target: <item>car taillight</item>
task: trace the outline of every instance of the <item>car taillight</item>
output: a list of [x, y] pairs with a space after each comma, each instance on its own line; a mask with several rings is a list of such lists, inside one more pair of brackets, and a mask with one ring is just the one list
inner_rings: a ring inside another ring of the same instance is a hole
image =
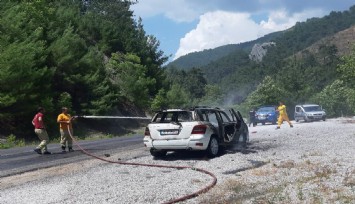
[[198, 125], [194, 126], [193, 130], [192, 130], [191, 134], [205, 134], [207, 127], [206, 125]]
[[150, 132], [148, 127], [145, 128], [144, 136], [150, 136]]

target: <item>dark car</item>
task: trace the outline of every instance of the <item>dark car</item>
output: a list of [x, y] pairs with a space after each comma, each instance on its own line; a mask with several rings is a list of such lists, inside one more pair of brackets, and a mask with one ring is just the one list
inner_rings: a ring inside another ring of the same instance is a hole
[[276, 111], [276, 107], [274, 106], [261, 106], [263, 107], [259, 107], [259, 108], [256, 112], [254, 124], [255, 125], [258, 123], [262, 123], [264, 126], [267, 122], [268, 123], [276, 124], [277, 122], [278, 113]]

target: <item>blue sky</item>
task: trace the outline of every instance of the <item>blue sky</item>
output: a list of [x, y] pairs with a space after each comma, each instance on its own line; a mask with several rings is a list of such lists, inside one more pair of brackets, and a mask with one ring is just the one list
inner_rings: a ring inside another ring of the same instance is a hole
[[269, 33], [286, 29], [293, 26], [297, 22], [303, 21], [313, 17], [322, 17], [328, 14], [332, 11], [341, 11], [348, 10], [351, 6], [355, 4], [355, 0], [138, 0], [138, 3], [132, 6], [131, 9], [136, 17], [141, 17], [146, 33], [150, 35], [154, 35], [160, 42], [160, 49], [168, 56], [170, 61], [189, 53], [209, 49], [228, 44], [235, 44], [256, 39]]

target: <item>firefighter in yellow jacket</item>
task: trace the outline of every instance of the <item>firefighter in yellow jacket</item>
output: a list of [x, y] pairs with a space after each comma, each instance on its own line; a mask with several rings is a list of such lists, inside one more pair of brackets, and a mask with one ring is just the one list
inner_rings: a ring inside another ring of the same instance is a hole
[[73, 152], [74, 151], [72, 147], [73, 143], [73, 141], [71, 137], [72, 134], [73, 136], [72, 121], [75, 117], [71, 117], [70, 113], [69, 115], [68, 112], [68, 108], [64, 107], [62, 109], [62, 113], [58, 115], [57, 120], [57, 121], [60, 125], [60, 129], [61, 141], [60, 140], [61, 147], [63, 152], [65, 152], [67, 146], [69, 152]]
[[291, 128], [293, 127], [293, 126], [289, 119], [286, 111], [286, 106], [282, 103], [284, 102], [279, 102], [279, 105], [276, 111], [279, 113], [278, 121], [278, 125], [276, 129], [280, 129], [280, 127], [283, 122], [283, 121], [287, 121]]

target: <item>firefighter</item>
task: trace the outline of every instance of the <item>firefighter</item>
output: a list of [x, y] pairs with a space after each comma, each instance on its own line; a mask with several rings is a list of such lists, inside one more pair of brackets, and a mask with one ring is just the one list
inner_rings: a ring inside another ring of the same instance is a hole
[[41, 142], [34, 150], [36, 153], [41, 154], [50, 154], [52, 153], [47, 150], [47, 145], [49, 141], [48, 133], [47, 132], [44, 124], [44, 120], [43, 120], [45, 109], [42, 107], [40, 107], [36, 110], [38, 111], [36, 115], [34, 117], [32, 121], [33, 126], [34, 124], [35, 132], [40, 140], [41, 140]]
[[71, 152], [75, 151], [72, 149], [73, 141], [71, 137], [72, 134], [73, 136], [72, 121], [75, 117], [71, 117], [70, 113], [69, 115], [68, 113], [68, 109], [67, 107], [63, 107], [62, 109], [62, 113], [58, 115], [57, 120], [57, 121], [60, 125], [60, 132], [61, 138], [60, 145], [61, 143], [62, 152], [66, 152], [66, 147], [68, 147], [68, 151]]
[[286, 111], [286, 106], [282, 103], [284, 102], [279, 102], [279, 105], [276, 111], [279, 113], [278, 122], [277, 128], [275, 129], [280, 129], [280, 127], [283, 122], [283, 121], [287, 121], [291, 128], [293, 127], [293, 126], [289, 119]]

